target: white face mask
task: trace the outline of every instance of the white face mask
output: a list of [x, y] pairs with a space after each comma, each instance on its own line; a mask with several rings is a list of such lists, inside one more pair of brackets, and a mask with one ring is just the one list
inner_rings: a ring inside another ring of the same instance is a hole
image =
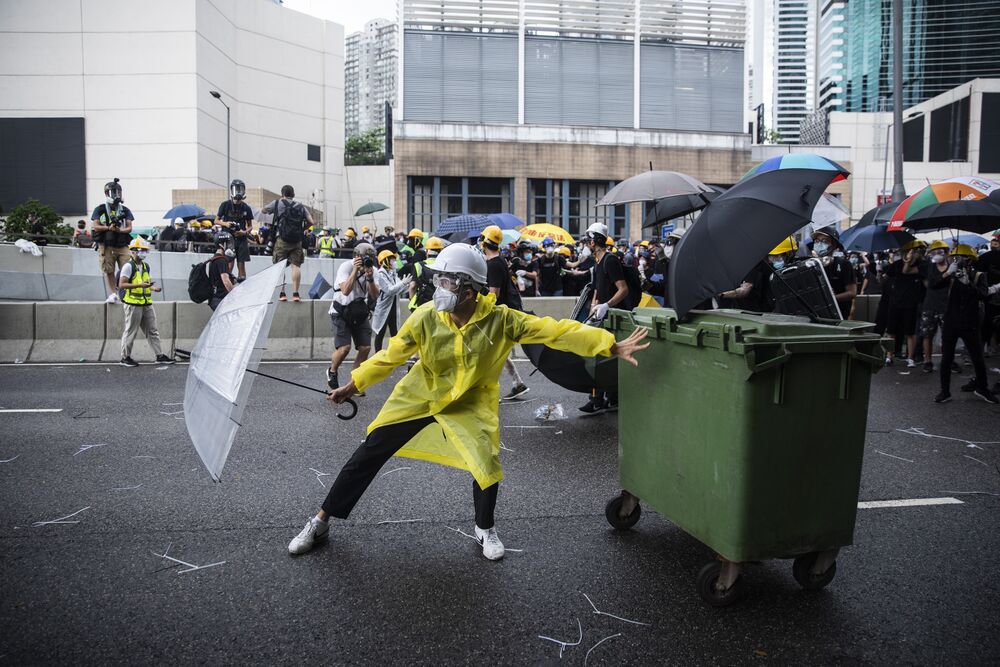
[[674, 248], [671, 244], [671, 246], [666, 246], [664, 249], [664, 254], [667, 259], [671, 258], [673, 253]]
[[442, 312], [453, 312], [458, 303], [458, 295], [454, 292], [437, 286], [433, 295], [433, 302], [437, 311]]
[[148, 251], [142, 250], [141, 250], [137, 252], [138, 258], [141, 260], [145, 260], [148, 256]]

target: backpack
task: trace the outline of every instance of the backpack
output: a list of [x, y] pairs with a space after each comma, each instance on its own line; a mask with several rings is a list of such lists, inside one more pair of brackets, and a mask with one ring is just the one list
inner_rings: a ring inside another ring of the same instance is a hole
[[211, 297], [213, 293], [212, 284], [208, 272], [208, 265], [211, 260], [207, 260], [193, 265], [189, 274], [188, 285], [188, 294], [192, 302], [197, 303], [202, 303], [208, 301]]
[[[276, 200], [274, 207], [274, 211], [277, 233], [281, 240], [287, 243], [301, 243], [304, 236], [303, 232], [306, 220], [306, 213], [304, 208], [299, 202], [293, 202], [289, 205], [282, 205], [282, 200]], [[279, 205], [282, 209], [279, 215]]]
[[[123, 288], [119, 287], [120, 283], [121, 269], [122, 267], [118, 267], [115, 272], [114, 279], [115, 285], [117, 289], [117, 295], [120, 301], [124, 302], [125, 293], [128, 291]], [[135, 277], [138, 267], [134, 259], [130, 258], [128, 262], [132, 267], [132, 276]]]

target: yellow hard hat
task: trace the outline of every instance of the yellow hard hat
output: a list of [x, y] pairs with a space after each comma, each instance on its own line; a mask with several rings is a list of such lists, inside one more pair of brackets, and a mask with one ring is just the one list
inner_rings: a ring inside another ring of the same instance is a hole
[[378, 254], [377, 259], [378, 263], [381, 264], [388, 258], [393, 258], [397, 255], [390, 250], [383, 250]]
[[423, 233], [421, 230], [414, 228], [407, 235], [408, 238], [416, 238], [423, 239]]
[[362, 229], [362, 233], [367, 233], [370, 231], [368, 226], [363, 226]]
[[130, 242], [129, 247], [132, 250], [149, 250], [150, 246], [148, 242], [140, 236], [138, 236]]
[[482, 230], [481, 235], [485, 240], [498, 246], [502, 244], [503, 238], [503, 233], [499, 226], [495, 225], [489, 225]]
[[345, 236], [350, 239], [351, 238], [355, 238], [356, 234], [354, 230], [350, 228], [348, 228], [345, 233]]
[[608, 236], [610, 237], [606, 237], [605, 245], [610, 247], [614, 247], [615, 245], [615, 241], [612, 237]]
[[642, 240], [639, 244], [639, 246], [644, 247], [649, 247], [649, 245], [650, 245], [648, 240]]
[[952, 256], [964, 256], [972, 258], [977, 258], [978, 256], [975, 250], [971, 246], [964, 244], [957, 244], [950, 254]]
[[567, 257], [572, 257], [572, 252], [569, 247], [564, 246], [557, 249], [555, 253], [563, 255]]
[[901, 249], [903, 252], [919, 248], [927, 248], [927, 243], [920, 239], [914, 239], [909, 242], [903, 245]]
[[928, 251], [943, 250], [948, 250], [949, 246], [944, 241], [940, 240], [935, 240], [929, 245]]
[[425, 244], [425, 249], [433, 251], [439, 251], [445, 248], [445, 241], [438, 237], [430, 237]]
[[793, 237], [788, 237], [772, 250], [768, 255], [778, 255], [790, 252], [794, 252], [798, 250], [798, 245], [796, 241]]

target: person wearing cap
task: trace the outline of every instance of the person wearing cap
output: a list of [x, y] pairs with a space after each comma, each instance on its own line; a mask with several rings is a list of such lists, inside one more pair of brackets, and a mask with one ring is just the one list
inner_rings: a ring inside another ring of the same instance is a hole
[[[479, 246], [486, 260], [486, 286], [490, 294], [494, 296], [497, 304], [519, 311], [523, 311], [523, 305], [520, 294], [507, 262], [500, 254], [500, 248], [503, 242], [503, 233], [498, 225], [489, 225], [482, 230], [479, 239]], [[501, 398], [504, 400], [513, 400], [530, 391], [523, 381], [510, 355], [504, 363], [504, 369], [512, 381], [511, 390]]]
[[129, 243], [130, 258], [120, 269], [118, 279], [118, 288], [124, 311], [124, 325], [121, 341], [121, 366], [134, 367], [140, 365], [130, 356], [134, 341], [139, 329], [143, 332], [159, 364], [173, 364], [175, 359], [163, 354], [157, 324], [156, 314], [152, 302], [152, 292], [161, 292], [161, 287], [151, 279], [150, 270], [146, 261], [150, 248], [149, 242], [139, 236]]
[[234, 289], [237, 282], [232, 272], [234, 261], [237, 256], [232, 235], [225, 230], [215, 236], [215, 251], [208, 265], [208, 274], [212, 289], [212, 294], [208, 302], [210, 309], [214, 312], [225, 297]]
[[676, 245], [684, 234], [685, 229], [673, 229], [668, 235], [662, 248], [661, 254], [654, 260], [651, 271], [643, 285], [643, 290], [652, 295], [661, 306], [668, 306], [667, 281], [670, 261]]
[[378, 269], [375, 273], [375, 280], [379, 293], [372, 317], [372, 326], [375, 333], [375, 350], [381, 350], [385, 332], [389, 332], [390, 337], [397, 335], [398, 330], [397, 319], [398, 315], [397, 310], [398, 296], [405, 291], [412, 280], [412, 276], [407, 276], [401, 279], [397, 274], [396, 263], [398, 256], [390, 250], [386, 249], [380, 252], [377, 257]]
[[[1000, 297], [992, 296], [984, 305], [984, 317], [981, 329], [984, 348], [984, 352], [987, 356], [1000, 352], [1000, 301]], [[992, 234], [989, 246], [989, 250], [979, 256], [975, 263], [975, 269], [985, 274], [987, 283], [990, 287], [1000, 284], [1000, 228]], [[996, 387], [1000, 387], [999, 381]]]
[[[927, 246], [926, 242], [916, 239], [902, 246], [902, 258], [892, 263], [886, 270], [889, 302], [887, 333], [894, 338], [897, 343], [905, 336], [906, 344], [907, 368], [916, 368], [916, 327], [925, 293], [924, 278], [927, 274], [927, 268], [923, 258], [923, 251]], [[892, 365], [892, 356], [887, 356], [885, 365]]]
[[789, 236], [770, 251], [765, 261], [770, 267], [766, 284], [761, 301], [761, 311], [766, 312], [775, 311], [777, 306], [774, 294], [774, 290], [770, 287], [773, 281], [777, 280], [774, 274], [797, 263], [797, 256], [799, 245], [794, 237]]
[[338, 268], [333, 286], [335, 291], [329, 312], [334, 339], [334, 349], [326, 376], [328, 385], [331, 389], [339, 386], [338, 369], [350, 351], [352, 340], [356, 349], [355, 369], [367, 359], [371, 349], [372, 331], [368, 301], [378, 299], [379, 291], [374, 275], [377, 258], [372, 244], [362, 242], [353, 247], [353, 258], [351, 262], [343, 262]]
[[964, 392], [971, 392], [989, 403], [998, 404], [1000, 400], [989, 388], [980, 332], [980, 303], [1000, 292], [1000, 285], [988, 286], [985, 274], [974, 269], [974, 265], [977, 255], [974, 249], [964, 244], [959, 244], [950, 252], [950, 261], [946, 264], [936, 264], [936, 271], [931, 273], [929, 290], [946, 290], [947, 300], [942, 329], [940, 380], [941, 390], [934, 400], [937, 404], [950, 401], [951, 368], [958, 339], [962, 340], [975, 371], [975, 377], [960, 389]]
[[384, 349], [353, 371], [348, 382], [330, 393], [327, 399], [337, 404], [385, 379], [417, 352], [421, 360], [394, 387], [376, 419], [368, 427], [365, 442], [354, 452], [333, 483], [320, 510], [287, 545], [291, 555], [304, 554], [329, 537], [331, 517], [346, 519], [383, 466], [393, 455], [419, 459], [464, 470], [471, 474], [475, 522], [474, 534], [486, 559], [496, 561], [504, 557], [504, 547], [498, 536], [495, 521], [498, 486], [504, 475], [500, 460], [499, 397], [499, 374], [514, 344], [537, 343], [587, 356], [615, 356], [637, 366], [634, 355], [650, 345], [641, 341], [648, 331], [640, 326], [627, 338], [616, 343], [613, 333], [570, 320], [540, 318], [496, 304], [496, 296], [487, 291], [487, 265], [484, 255], [468, 244], [456, 243], [442, 250], [434, 266], [434, 300], [416, 310]]
[[105, 201], [94, 209], [91, 219], [94, 240], [97, 246], [101, 270], [104, 275], [109, 294], [106, 303], [116, 303], [119, 298], [115, 278], [116, 270], [123, 268], [126, 263], [130, 261], [131, 254], [129, 248], [134, 217], [130, 209], [123, 204], [123, 193], [119, 179], [115, 179], [104, 186]]
[[246, 278], [246, 269], [245, 264], [250, 261], [248, 234], [253, 226], [253, 211], [245, 201], [246, 193], [245, 183], [241, 180], [235, 178], [230, 185], [230, 197], [220, 204], [215, 220], [215, 224], [227, 229], [233, 238], [236, 263], [239, 275], [236, 281], [243, 282]]

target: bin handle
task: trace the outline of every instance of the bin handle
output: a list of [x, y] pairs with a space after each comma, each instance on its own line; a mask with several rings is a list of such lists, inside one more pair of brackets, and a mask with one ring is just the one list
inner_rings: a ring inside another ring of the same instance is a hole
[[[690, 333], [680, 330], [680, 327], [671, 327], [672, 330], [666, 333], [665, 339], [694, 346], [701, 346], [724, 350], [728, 350], [728, 343], [732, 333], [728, 325], [720, 323], [705, 322], [697, 325]], [[706, 334], [712, 336], [707, 338]]]
[[847, 352], [851, 358], [860, 362], [868, 364], [877, 369], [882, 368], [884, 364], [884, 357], [872, 355], [860, 351], [855, 348], [853, 348]]
[[748, 371], [747, 380], [755, 374], [783, 365], [792, 357], [792, 354], [787, 348], [783, 343], [780, 347], [780, 354], [763, 362], [756, 363], [756, 350], [749, 350], [744, 357]]

